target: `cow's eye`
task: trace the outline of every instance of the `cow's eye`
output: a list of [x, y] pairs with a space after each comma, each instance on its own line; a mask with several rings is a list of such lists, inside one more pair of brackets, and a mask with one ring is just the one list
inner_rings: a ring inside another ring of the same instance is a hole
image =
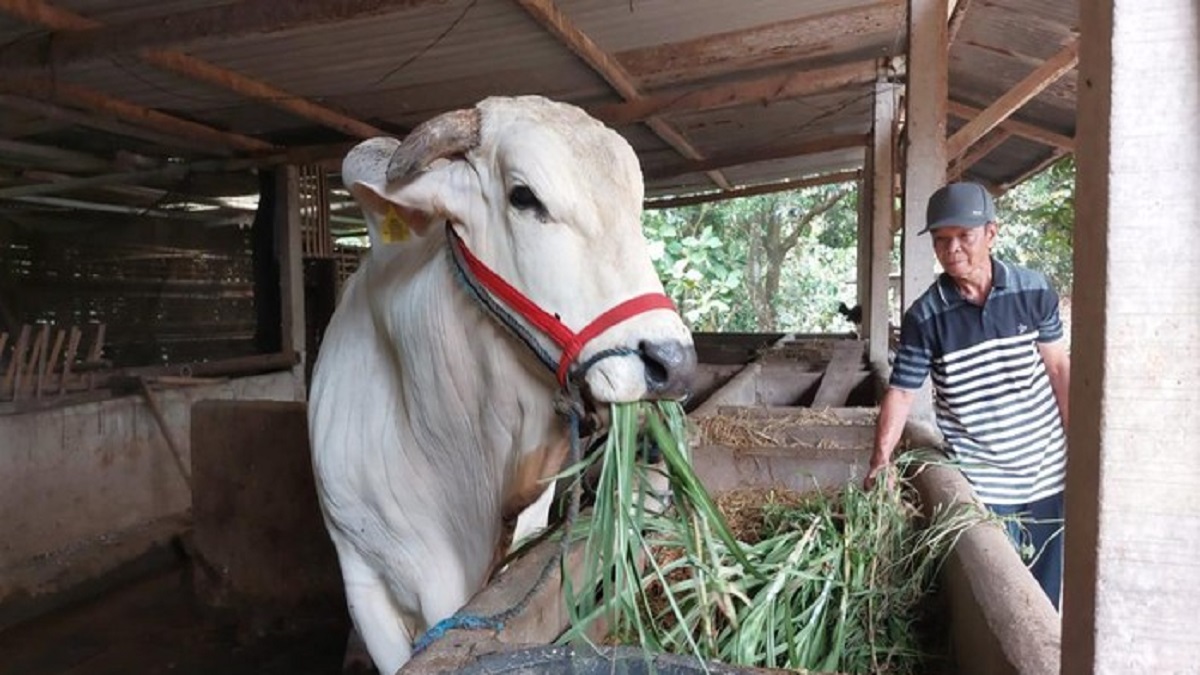
[[541, 208], [542, 204], [534, 193], [528, 186], [519, 185], [512, 188], [509, 194], [509, 200], [511, 205], [519, 210]]

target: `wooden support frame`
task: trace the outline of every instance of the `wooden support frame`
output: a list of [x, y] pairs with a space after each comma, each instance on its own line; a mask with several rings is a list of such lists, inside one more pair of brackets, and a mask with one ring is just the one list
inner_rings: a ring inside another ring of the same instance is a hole
[[844, 135], [818, 138], [785, 145], [777, 144], [742, 151], [735, 154], [714, 156], [702, 161], [685, 161], [645, 171], [648, 180], [660, 180], [687, 174], [721, 169], [736, 166], [864, 147], [868, 144], [868, 137], [860, 134]]
[[[243, 0], [239, 2], [174, 13], [166, 21], [162, 16], [126, 21], [75, 32], [58, 33], [6, 46], [2, 73], [35, 71], [46, 76], [67, 66], [145, 50], [173, 47], [213, 38], [227, 39], [249, 35], [260, 35], [325, 25], [341, 21], [377, 16], [444, 2], [446, 0], [354, 0], [287, 2], [276, 0]], [[0, 10], [16, 13], [19, 6], [27, 5], [26, 0], [0, 0]]]
[[[639, 101], [642, 96], [632, 77], [618, 61], [602, 49], [586, 34], [571, 22], [551, 0], [515, 0], [518, 4], [540, 24], [606, 80], [615, 91], [628, 101], [633, 102]], [[688, 160], [699, 161], [705, 159], [697, 148], [677, 130], [662, 119], [651, 117], [643, 121], [654, 133]], [[707, 175], [717, 185], [726, 191], [733, 187], [719, 171], [707, 171]]]
[[[658, 87], [686, 81], [718, 76], [739, 70], [765, 69], [785, 66], [830, 55], [830, 44], [841, 38], [853, 37], [858, 42], [870, 35], [880, 35], [880, 48], [889, 49], [897, 32], [904, 28], [905, 6], [904, 0], [879, 0], [873, 3], [847, 9], [836, 10], [814, 16], [717, 34], [674, 43], [619, 52], [616, 57], [629, 73], [647, 86]], [[887, 58], [896, 54], [873, 50], [871, 55]]]
[[877, 60], [868, 60], [813, 70], [795, 72], [697, 89], [673, 90], [644, 97], [623, 103], [594, 106], [589, 112], [608, 124], [616, 126], [641, 122], [654, 116], [713, 110], [752, 104], [763, 105], [773, 102], [834, 91], [851, 86], [873, 82], [879, 69]]
[[[352, 137], [368, 138], [385, 134], [381, 130], [284, 90], [180, 52], [151, 49], [145, 49], [137, 52], [143, 61], [191, 79], [200, 81], [277, 107], [301, 117], [340, 131]], [[53, 30], [68, 32], [102, 28], [102, 23], [63, 9], [57, 8], [38, 0], [0, 0], [0, 9]]]
[[1078, 62], [1078, 40], [1070, 43], [1044, 63], [955, 133], [946, 143], [946, 156], [951, 159], [959, 159], [968, 148], [1010, 116], [1018, 109], [1076, 66]]
[[858, 169], [821, 175], [798, 180], [776, 182], [742, 187], [731, 190], [711, 192], [644, 201], [644, 209], [655, 209], [674, 208], [741, 197], [752, 196], [838, 183], [857, 181], [863, 173]]
[[237, 133], [223, 131], [112, 97], [85, 86], [56, 81], [25, 77], [0, 79], [0, 93], [13, 94], [93, 111], [132, 124], [157, 130], [167, 134], [238, 150], [257, 152], [266, 152], [279, 149], [270, 143]]
[[996, 129], [982, 140], [974, 145], [964, 155], [953, 162], [947, 170], [947, 181], [959, 180], [973, 166], [1013, 136], [1012, 132], [1002, 129]]
[[[1010, 117], [999, 123], [998, 128], [1010, 132], [1014, 135], [1052, 147], [1070, 152], [1074, 150], [1075, 144], [1075, 139], [1069, 136], [1044, 129], [1038, 126], [1017, 120]], [[948, 113], [958, 118], [968, 122], [982, 113], [981, 109], [959, 102], [951, 100], [947, 105]]]
[[868, 342], [868, 362], [880, 373], [888, 362], [888, 351], [890, 334], [889, 323], [891, 307], [890, 290], [891, 256], [896, 218], [895, 195], [899, 85], [881, 80], [875, 87], [872, 140], [868, 155], [868, 194], [864, 196], [870, 205], [869, 258], [866, 299], [863, 303], [863, 329]]

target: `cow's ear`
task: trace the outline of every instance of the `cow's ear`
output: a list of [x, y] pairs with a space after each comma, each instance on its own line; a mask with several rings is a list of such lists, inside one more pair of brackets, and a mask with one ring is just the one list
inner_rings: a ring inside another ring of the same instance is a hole
[[364, 141], [351, 150], [343, 162], [342, 177], [344, 183], [359, 205], [367, 222], [372, 246], [401, 243], [426, 234], [431, 224], [452, 217], [438, 195], [439, 187], [444, 180], [437, 170], [421, 173], [397, 185], [388, 185], [386, 178], [388, 163], [399, 143], [396, 139], [379, 137]]

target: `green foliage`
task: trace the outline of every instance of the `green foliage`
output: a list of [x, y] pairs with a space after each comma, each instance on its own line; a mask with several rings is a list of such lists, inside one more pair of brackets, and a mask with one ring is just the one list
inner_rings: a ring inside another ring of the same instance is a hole
[[854, 305], [857, 228], [857, 198], [853, 183], [825, 186], [646, 213], [643, 222], [656, 266], [665, 287], [694, 331], [845, 331], [853, 328], [835, 311], [839, 301]]
[[1070, 295], [1073, 281], [1073, 234], [1075, 215], [1074, 187], [1075, 183], [1075, 164], [1072, 157], [1067, 157], [1013, 189], [996, 201], [1000, 226], [995, 254], [999, 257], [1046, 273], [1061, 295]]
[[[843, 332], [855, 328], [835, 311], [840, 301], [852, 306], [856, 303], [857, 196], [853, 182], [646, 213], [643, 221], [656, 267], [667, 290], [694, 331], [750, 331]], [[1069, 156], [1008, 192], [996, 202], [1001, 226], [995, 255], [1046, 273], [1061, 295], [1069, 295], [1072, 285], [1075, 164]]]

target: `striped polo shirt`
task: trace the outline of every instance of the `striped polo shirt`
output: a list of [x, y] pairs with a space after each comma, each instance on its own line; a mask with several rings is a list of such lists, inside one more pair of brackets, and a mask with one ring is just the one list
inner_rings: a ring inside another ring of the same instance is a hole
[[890, 381], [891, 386], [915, 391], [932, 372], [937, 421], [965, 476], [985, 503], [1000, 505], [1025, 504], [1057, 494], [1064, 489], [1066, 454], [1065, 437], [1055, 397], [1037, 345], [1062, 339], [1063, 331], [1058, 309], [1058, 296], [1042, 274], [992, 258], [992, 289], [982, 307], [965, 301], [951, 278], [943, 273], [911, 307], [902, 319], [900, 343]]

